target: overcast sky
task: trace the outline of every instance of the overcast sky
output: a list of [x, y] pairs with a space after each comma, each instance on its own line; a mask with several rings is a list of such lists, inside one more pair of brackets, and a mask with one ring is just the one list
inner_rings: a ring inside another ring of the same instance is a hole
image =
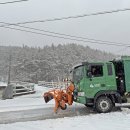
[[[30, 0], [26, 2], [8, 4], [4, 5], [0, 5], [0, 22], [13, 23], [28, 21], [33, 20], [41, 20], [53, 18], [63, 17], [77, 15], [87, 14], [91, 13], [104, 11], [109, 10], [113, 10], [126, 8], [130, 8], [130, 0]], [[130, 44], [130, 11], [125, 11], [127, 12], [122, 12], [110, 14], [101, 15], [74, 19], [65, 20], [52, 22], [40, 23], [26, 24], [26, 26], [47, 30], [62, 33], [84, 37], [110, 41], [119, 42], [126, 44]], [[43, 47], [44, 45], [59, 44], [75, 43], [89, 46], [92, 48], [114, 53], [130, 55], [130, 48], [113, 46], [103, 45], [92, 43], [86, 43], [69, 40], [66, 40], [44, 36], [22, 32], [4, 28], [0, 28], [0, 45], [10, 45], [14, 46], [17, 45], [21, 46], [24, 44], [30, 46], [39, 46]], [[0, 0], [0, 2], [12, 1], [14, 0]]]

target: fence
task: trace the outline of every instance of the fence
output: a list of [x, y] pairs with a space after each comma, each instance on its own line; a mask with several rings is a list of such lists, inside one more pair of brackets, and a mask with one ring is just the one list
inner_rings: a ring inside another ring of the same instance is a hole
[[13, 87], [13, 96], [17, 96], [26, 94], [35, 93], [34, 86], [34, 84], [33, 83], [23, 82], [11, 82], [11, 86]]
[[38, 85], [41, 86], [52, 88], [65, 88], [68, 84], [68, 82], [53, 82], [52, 80], [52, 82], [38, 81]]

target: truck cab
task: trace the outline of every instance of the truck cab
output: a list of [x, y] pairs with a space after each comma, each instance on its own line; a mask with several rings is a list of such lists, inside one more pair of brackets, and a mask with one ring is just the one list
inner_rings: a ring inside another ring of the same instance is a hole
[[90, 106], [95, 108], [98, 112], [110, 112], [115, 105], [115, 103], [122, 103], [127, 102], [126, 97], [125, 99], [125, 94], [130, 92], [130, 57], [122, 57], [121, 59], [117, 60], [110, 61], [106, 62], [94, 62], [88, 63], [90, 62], [84, 62], [72, 68], [72, 81], [74, 82], [75, 88], [74, 95], [74, 99], [75, 101], [86, 105], [86, 106]]

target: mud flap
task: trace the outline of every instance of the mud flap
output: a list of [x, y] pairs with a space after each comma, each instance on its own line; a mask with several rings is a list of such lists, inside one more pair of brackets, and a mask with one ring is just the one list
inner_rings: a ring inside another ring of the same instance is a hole
[[51, 99], [52, 101], [53, 97], [52, 94], [48, 93], [44, 93], [44, 96], [43, 96], [46, 103], [48, 103]]

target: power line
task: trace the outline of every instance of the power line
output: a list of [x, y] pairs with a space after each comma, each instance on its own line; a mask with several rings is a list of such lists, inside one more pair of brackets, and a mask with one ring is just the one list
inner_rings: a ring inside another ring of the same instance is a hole
[[[67, 19], [76, 18], [84, 17], [88, 16], [97, 15], [104, 14], [113, 13], [117, 12], [130, 10], [130, 8], [124, 8], [126, 9], [121, 9], [109, 11], [100, 12], [96, 13], [88, 14], [80, 15], [65, 17], [59, 18], [49, 19], [36, 21], [32, 21], [17, 23], [9, 24], [11, 23], [0, 22], [5, 24], [0, 26], [0, 27], [11, 26], [11, 25], [18, 26], [24, 28], [30, 29], [32, 30], [45, 32], [54, 34], [59, 35], [68, 36], [66, 37], [70, 36], [69, 37], [77, 38], [83, 39], [83, 40], [80, 40], [78, 39], [78, 41], [84, 41], [84, 38], [85, 39], [89, 40], [93, 40], [93, 43], [98, 43], [100, 42], [101, 44], [107, 44], [107, 46], [109, 42], [109, 45], [114, 45], [125, 46], [121, 44], [124, 44], [122, 43], [115, 42], [100, 40], [90, 38], [86, 38], [82, 37], [69, 35], [67, 34], [63, 34], [55, 32], [43, 30], [35, 28], [23, 26], [18, 25], [21, 24], [25, 24], [30, 23], [41, 22], [54, 21]], [[33, 31], [28, 31], [19, 29], [19, 31], [24, 31], [32, 33], [31, 32]], [[52, 35], [51, 36], [60, 38], [64, 38], [60, 36], [56, 36]], [[68, 38], [68, 39], [70, 39], [71, 40], [75, 40], [77, 39]], [[16, 28], [9, 28], [11, 29], [15, 29], [16, 31]], [[36, 34], [37, 32], [32, 32]], [[128, 44], [125, 44], [126, 47]], [[105, 43], [101, 43], [102, 42], [106, 42]], [[41, 33], [37, 33], [39, 34], [41, 34]], [[65, 40], [66, 38], [64, 36]], [[46, 35], [48, 34], [43, 34]], [[92, 41], [91, 42], [92, 44]]]
[[123, 8], [125, 9], [120, 9], [108, 11], [99, 12], [87, 14], [79, 15], [64, 17], [58, 18], [54, 18], [50, 19], [40, 20], [28, 21], [24, 22], [14, 23], [6, 25], [1, 25], [0, 27], [14, 25], [18, 24], [16, 25], [24, 24], [39, 23], [47, 22], [58, 21], [72, 19], [82, 18], [85, 17], [94, 16], [106, 14], [117, 13], [119, 12], [130, 11], [130, 8]]
[[0, 4], [8, 4], [21, 2], [28, 1], [30, 0], [16, 0], [18, 1], [13, 1], [5, 2], [1, 2]]
[[3, 28], [7, 28], [19, 31], [26, 32], [34, 34], [42, 35], [52, 37], [58, 38], [72, 40], [80, 42], [79, 41], [81, 42], [90, 43], [102, 44], [107, 45], [117, 46], [121, 46], [125, 47], [123, 46], [129, 47], [129, 45], [124, 44], [126, 45], [121, 44], [107, 43], [100, 42], [92, 41], [83, 40], [81, 39], [71, 38], [60, 36], [53, 35], [49, 34], [46, 34], [38, 32], [30, 31], [22, 29], [19, 29], [11, 27], [5, 27]]
[[[14, 25], [20, 27], [33, 30], [43, 32], [54, 34], [58, 35], [65, 36], [73, 38], [77, 38], [75, 39], [79, 38], [77, 39], [89, 40], [99, 42], [110, 43], [119, 44], [128, 45], [130, 44], [126, 44], [118, 42], [108, 41], [96, 39], [83, 37], [71, 35], [67, 34], [59, 33], [51, 31], [44, 30], [30, 27], [19, 25], [15, 24], [17, 25]], [[10, 24], [5, 22], [0, 22], [1, 23], [6, 24]]]
[[54, 34], [59, 35], [70, 37], [75, 38], [81, 39], [90, 40], [98, 42], [112, 43], [117, 44], [125, 44], [123, 43], [115, 42], [103, 40], [96, 39], [84, 37], [76, 36], [62, 33], [59, 33], [51, 31], [39, 29], [25, 26], [17, 25], [20, 27], [29, 29], [37, 31], [45, 32]]

